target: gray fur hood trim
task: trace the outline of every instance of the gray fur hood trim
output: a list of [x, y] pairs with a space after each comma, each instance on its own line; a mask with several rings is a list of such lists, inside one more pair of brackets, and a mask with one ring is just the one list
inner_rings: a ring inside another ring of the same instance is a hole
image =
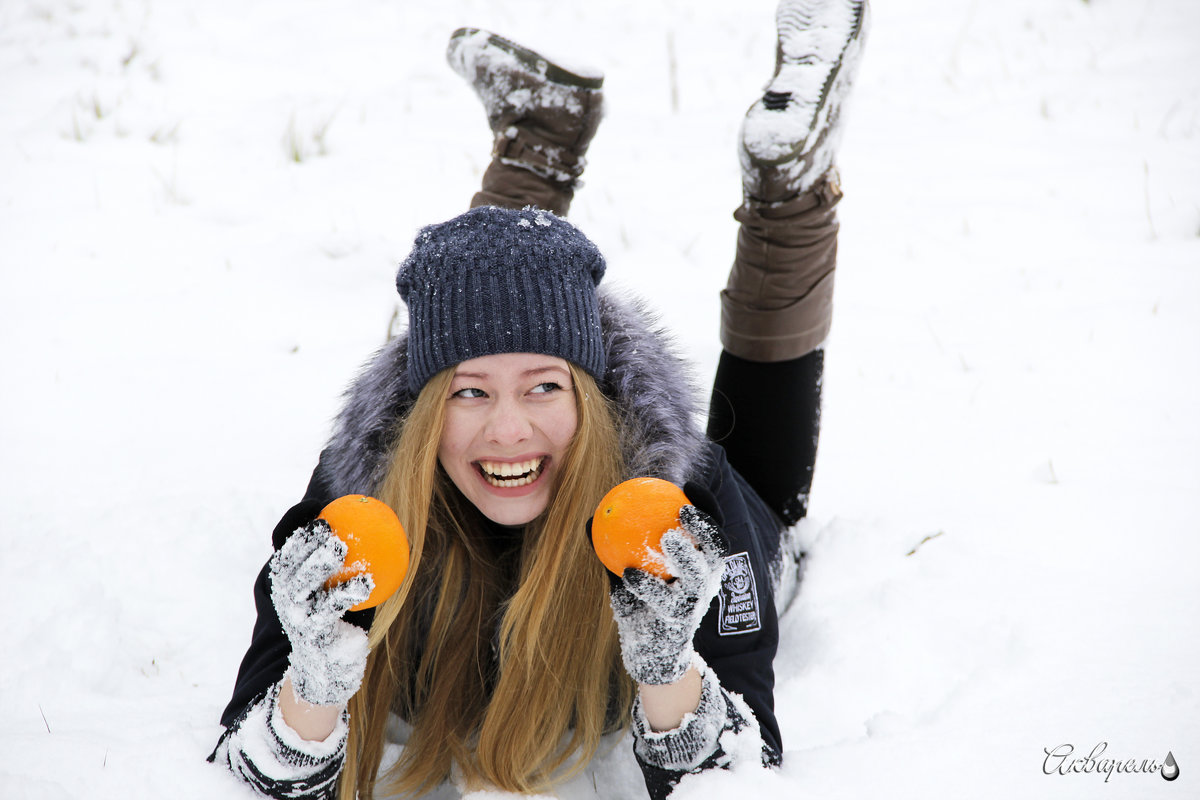
[[[616, 403], [628, 477], [647, 476], [660, 477], [680, 485], [700, 477], [709, 462], [707, 439], [697, 424], [702, 410], [696, 385], [688, 366], [675, 352], [674, 342], [658, 325], [657, 317], [640, 298], [600, 289], [600, 314], [607, 357], [603, 391]], [[346, 403], [336, 419], [333, 434], [321, 458], [317, 476], [334, 496], [359, 493], [374, 494], [381, 482], [396, 425], [415, 400], [407, 384], [407, 337], [403, 334], [387, 343], [372, 359], [348, 390]]]

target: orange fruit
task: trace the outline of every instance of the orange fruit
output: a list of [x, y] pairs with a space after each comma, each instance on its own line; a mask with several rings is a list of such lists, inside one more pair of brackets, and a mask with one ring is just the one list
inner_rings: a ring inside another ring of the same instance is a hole
[[620, 576], [626, 567], [633, 567], [667, 580], [673, 577], [666, 569], [660, 543], [664, 532], [680, 527], [679, 510], [690, 502], [681, 489], [668, 481], [654, 478], [640, 477], [628, 480], [611, 489], [600, 502], [592, 521], [593, 546], [602, 563], [612, 572]]
[[366, 600], [352, 607], [354, 611], [375, 607], [390, 597], [402, 584], [409, 565], [409, 545], [401, 523], [391, 508], [380, 500], [362, 495], [347, 495], [334, 500], [323, 509], [318, 516], [329, 524], [334, 534], [348, 546], [343, 569], [328, 580], [325, 587], [331, 588], [361, 573], [370, 573], [374, 580], [374, 588]]

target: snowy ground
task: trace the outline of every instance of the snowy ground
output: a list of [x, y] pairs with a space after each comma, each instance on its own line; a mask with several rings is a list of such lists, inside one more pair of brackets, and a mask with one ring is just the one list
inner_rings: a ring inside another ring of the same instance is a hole
[[[772, 1], [618, 0], [612, 3], [156, 0], [6, 0], [0, 7], [0, 464], [5, 583], [0, 592], [0, 796], [7, 798], [238, 797], [226, 776], [204, 763], [251, 626], [250, 583], [269, 550], [269, 529], [302, 490], [346, 382], [384, 337], [395, 306], [393, 275], [417, 227], [462, 211], [488, 157], [489, 133], [471, 93], [443, 63], [444, 39], [456, 25], [479, 24], [558, 49], [607, 69], [610, 107], [572, 216], [609, 254], [612, 278], [653, 296], [705, 378], [716, 362], [716, 295], [732, 252], [737, 122], [772, 68]], [[835, 329], [829, 347], [825, 424], [808, 537], [812, 563], [799, 603], [786, 617], [777, 696], [788, 760], [779, 774], [707, 775], [678, 794], [696, 800], [740, 794], [813, 798], [1195, 798], [1200, 777], [1200, 580], [1200, 420], [1200, 6], [1191, 0], [879, 0], [841, 162], [846, 191]], [[1046, 774], [1046, 751], [1069, 743], [1082, 758], [1104, 741], [1107, 759], [1176, 759], [1182, 774]], [[624, 744], [563, 796], [630, 796], [630, 766]]]

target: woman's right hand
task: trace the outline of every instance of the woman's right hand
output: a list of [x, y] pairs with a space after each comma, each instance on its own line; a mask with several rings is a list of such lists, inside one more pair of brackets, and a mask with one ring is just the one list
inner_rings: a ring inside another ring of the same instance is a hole
[[[633, 567], [627, 568], [620, 579], [611, 579], [610, 601], [617, 624], [623, 660], [627, 671], [639, 684], [658, 686], [677, 683], [693, 665], [693, 640], [702, 619], [719, 589], [724, 563], [724, 537], [713, 519], [691, 505], [684, 505], [679, 511], [680, 527], [666, 532], [661, 540], [664, 559], [669, 570], [676, 577], [668, 581]], [[699, 683], [694, 683], [695, 695], [699, 699]]]
[[283, 629], [292, 645], [288, 676], [297, 697], [311, 705], [343, 707], [360, 687], [365, 672], [368, 648], [366, 631], [341, 619], [347, 610], [366, 599], [373, 587], [373, 579], [367, 574], [362, 574], [332, 588], [325, 588], [325, 581], [342, 569], [347, 546], [334, 535], [325, 520], [317, 519], [296, 531], [270, 559], [271, 598]]

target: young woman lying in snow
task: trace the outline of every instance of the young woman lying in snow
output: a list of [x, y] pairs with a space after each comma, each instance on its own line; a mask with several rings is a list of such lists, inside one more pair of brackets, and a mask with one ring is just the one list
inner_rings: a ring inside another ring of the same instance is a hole
[[[285, 515], [273, 534], [276, 551], [254, 585], [258, 618], [213, 757], [262, 794], [283, 799], [420, 795], [451, 781], [463, 790], [546, 791], [593, 755], [602, 735], [629, 726], [650, 797], [665, 798], [683, 774], [726, 765], [739, 753], [780, 764], [782, 745], [772, 703], [778, 610], [789, 598], [798, 560], [784, 533], [805, 514], [816, 447], [824, 339], [829, 329], [840, 189], [832, 166], [840, 110], [857, 68], [867, 8], [861, 0], [783, 0], [777, 14], [779, 45], [775, 76], [743, 121], [741, 146], [744, 192], [735, 260], [722, 301], [722, 343], [706, 434], [693, 426], [695, 405], [686, 372], [641, 305], [599, 289], [605, 259], [564, 216], [601, 116], [602, 78], [569, 71], [514, 43], [483, 31], [461, 30], [450, 39], [448, 59], [480, 95], [495, 136], [494, 156], [469, 213], [422, 230], [396, 281], [409, 313], [408, 331], [381, 350], [354, 385], [302, 501]], [[681, 485], [692, 502], [663, 543], [672, 581], [632, 569], [611, 579], [591, 548], [586, 524], [603, 494], [632, 476], [657, 476]], [[316, 516], [329, 501], [345, 494], [375, 495], [396, 510], [413, 544], [411, 566], [403, 588], [377, 609], [348, 613], [371, 589], [368, 575], [327, 590], [324, 581], [341, 566], [345, 547]], [[398, 761], [385, 771], [380, 761], [397, 719], [410, 731]]]

